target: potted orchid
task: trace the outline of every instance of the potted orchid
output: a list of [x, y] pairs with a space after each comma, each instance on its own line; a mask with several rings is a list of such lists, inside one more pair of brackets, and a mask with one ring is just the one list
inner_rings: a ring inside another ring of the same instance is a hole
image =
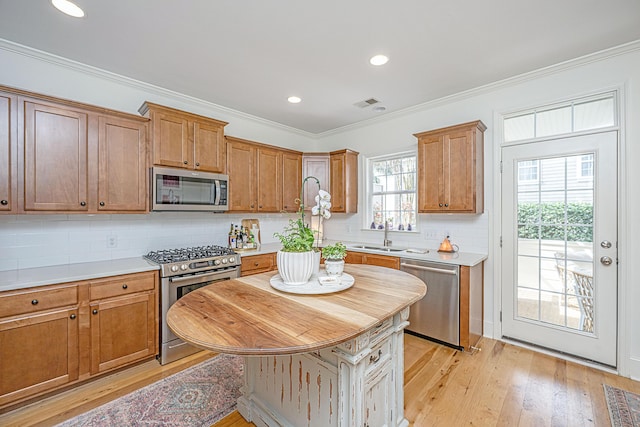
[[290, 219], [287, 227], [281, 233], [275, 232], [274, 236], [279, 239], [282, 245], [282, 249], [278, 251], [276, 260], [279, 273], [284, 283], [288, 285], [306, 284], [313, 274], [319, 272], [320, 254], [318, 247], [320, 230], [311, 228], [304, 220], [304, 190], [306, 181], [312, 179], [317, 183], [319, 192], [315, 199], [316, 204], [312, 209], [312, 215], [319, 217], [320, 223], [322, 219], [330, 217], [330, 194], [320, 189], [320, 184], [317, 178], [310, 176], [303, 180], [300, 197], [297, 201], [300, 206], [298, 212], [300, 217], [296, 219]]

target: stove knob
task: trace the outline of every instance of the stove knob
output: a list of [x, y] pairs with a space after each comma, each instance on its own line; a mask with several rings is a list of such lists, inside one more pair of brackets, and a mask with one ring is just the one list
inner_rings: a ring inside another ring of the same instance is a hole
[[173, 272], [177, 272], [179, 269], [180, 268], [176, 265], [175, 265], [171, 267], [171, 271]]
[[235, 259], [234, 257], [230, 257], [229, 259], [229, 263], [235, 263]]
[[221, 262], [223, 263], [221, 264], [226, 264], [227, 263], [227, 259], [226, 258], [222, 258]]
[[214, 265], [219, 265], [221, 263], [219, 259], [217, 259], [213, 261]]
[[183, 271], [188, 269], [188, 265], [186, 264], [182, 264], [180, 267]]

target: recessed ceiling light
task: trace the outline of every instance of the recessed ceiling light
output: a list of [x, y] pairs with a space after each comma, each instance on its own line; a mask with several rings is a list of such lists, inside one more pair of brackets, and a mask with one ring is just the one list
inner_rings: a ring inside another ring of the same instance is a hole
[[291, 96], [288, 98], [288, 102], [295, 104], [301, 102], [301, 98], [296, 96]]
[[383, 55], [375, 55], [370, 59], [370, 63], [373, 65], [378, 66], [383, 65], [387, 63], [389, 59], [387, 56]]
[[62, 12], [70, 16], [80, 18], [85, 16], [84, 11], [78, 6], [70, 1], [66, 0], [51, 0], [53, 6]]

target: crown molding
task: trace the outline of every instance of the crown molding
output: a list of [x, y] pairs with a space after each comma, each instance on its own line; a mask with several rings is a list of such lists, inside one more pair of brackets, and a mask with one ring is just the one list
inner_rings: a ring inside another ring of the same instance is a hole
[[66, 58], [0, 38], [0, 49], [78, 72], [91, 76], [114, 82], [118, 84], [149, 92], [161, 96], [173, 98], [189, 104], [193, 104], [228, 115], [245, 119], [256, 123], [303, 136], [310, 139], [317, 139], [317, 135], [315, 134], [233, 109], [174, 91], [158, 86], [111, 72]]

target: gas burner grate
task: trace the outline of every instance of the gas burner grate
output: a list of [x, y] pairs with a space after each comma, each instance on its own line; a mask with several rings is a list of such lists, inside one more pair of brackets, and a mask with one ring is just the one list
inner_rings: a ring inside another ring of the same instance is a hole
[[156, 263], [163, 264], [184, 261], [189, 261], [235, 254], [235, 252], [231, 249], [226, 247], [214, 245], [207, 246], [171, 249], [165, 250], [151, 251], [143, 257]]

